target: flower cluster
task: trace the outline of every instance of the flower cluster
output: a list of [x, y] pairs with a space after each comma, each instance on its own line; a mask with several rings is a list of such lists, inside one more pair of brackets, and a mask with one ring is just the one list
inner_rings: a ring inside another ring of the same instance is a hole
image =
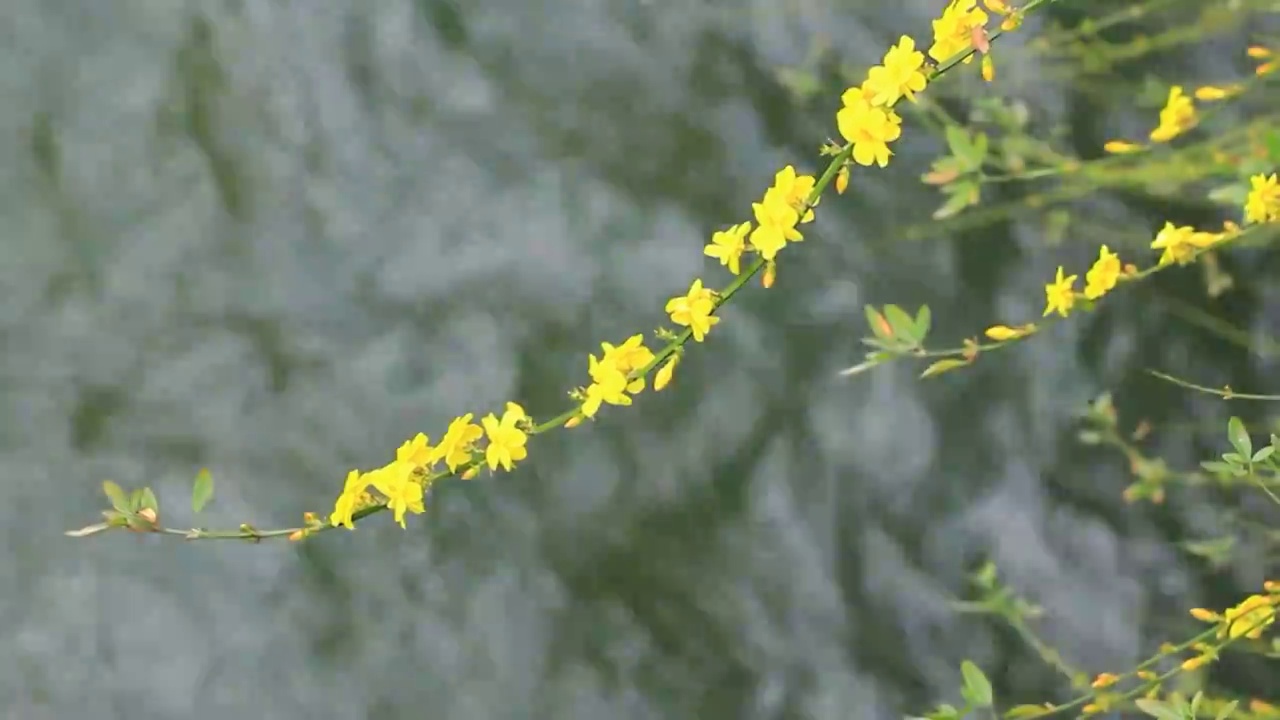
[[[433, 481], [445, 475], [459, 473], [465, 480], [474, 477], [483, 463], [491, 469], [512, 470], [515, 463], [526, 458], [527, 434], [533, 425], [521, 405], [509, 402], [500, 420], [491, 413], [482, 419], [483, 428], [473, 423], [474, 414], [468, 413], [453, 420], [439, 443], [433, 446], [426, 435], [419, 433], [399, 447], [393, 460], [381, 468], [365, 472], [351, 469], [330, 518], [330, 524], [354, 529], [353, 514], [371, 506], [385, 505], [393, 514], [395, 521], [404, 527], [405, 513], [424, 513], [424, 496]], [[481, 439], [488, 439], [482, 454], [476, 447]], [[448, 471], [436, 470], [441, 463]]]
[[[1088, 300], [1097, 300], [1115, 288], [1123, 276], [1136, 272], [1136, 268], [1123, 266], [1118, 256], [1104, 244], [1100, 249], [1098, 258], [1086, 274], [1086, 285], [1082, 297]], [[1058, 266], [1055, 281], [1045, 286], [1046, 302], [1045, 317], [1055, 312], [1064, 317], [1068, 315], [1081, 295], [1073, 289], [1078, 275], [1065, 276], [1063, 267]]]
[[[1216, 638], [1232, 640], [1243, 638], [1254, 640], [1261, 639], [1265, 631], [1273, 625], [1280, 605], [1280, 580], [1264, 582], [1264, 594], [1251, 595], [1233, 607], [1219, 613], [1202, 608], [1194, 608], [1189, 613], [1199, 621], [1217, 625]], [[1193, 670], [1217, 659], [1218, 648], [1206, 643], [1199, 643], [1194, 647], [1199, 653], [1182, 663], [1183, 670]]]
[[[1136, 267], [1122, 265], [1118, 257], [1103, 245], [1097, 260], [1086, 274], [1086, 286], [1082, 294], [1074, 290], [1078, 275], [1065, 275], [1064, 269], [1059, 265], [1054, 281], [1045, 286], [1046, 303], [1045, 316], [1055, 313], [1065, 318], [1071, 311], [1079, 297], [1092, 301], [1100, 298], [1116, 286], [1120, 280], [1137, 272]], [[1173, 264], [1183, 265], [1192, 261], [1202, 252], [1232, 238], [1240, 232], [1239, 225], [1228, 221], [1219, 232], [1199, 231], [1192, 227], [1166, 222], [1156, 235], [1150, 247], [1162, 251], [1157, 266]], [[1251, 178], [1251, 188], [1244, 206], [1244, 215], [1246, 223], [1261, 223], [1280, 222], [1280, 182], [1276, 174], [1256, 175]], [[998, 325], [996, 340], [1010, 339], [1023, 333], [1017, 333]]]

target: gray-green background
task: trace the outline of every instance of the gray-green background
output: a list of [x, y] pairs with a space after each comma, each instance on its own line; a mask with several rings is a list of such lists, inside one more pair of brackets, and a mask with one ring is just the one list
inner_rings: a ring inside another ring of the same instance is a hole
[[[660, 307], [697, 275], [728, 277], [700, 254], [712, 231], [749, 218], [750, 206], [786, 162], [817, 172], [816, 147], [834, 131], [839, 82], [801, 105], [775, 80], [777, 67], [800, 64], [817, 35], [826, 33], [842, 63], [865, 68], [903, 31], [925, 41], [939, 4], [760, 0], [8, 0], [0, 22], [0, 705], [5, 718], [557, 718], [888, 718], [955, 697], [961, 658], [987, 667], [1004, 696], [1027, 702], [1060, 697], [1064, 686], [997, 623], [957, 615], [946, 602], [966, 594], [965, 574], [986, 557], [1048, 611], [1044, 634], [1086, 670], [1116, 670], [1192, 627], [1184, 608], [1231, 601], [1262, 578], [1257, 564], [1210, 578], [1169, 541], [1222, 531], [1205, 501], [1174, 497], [1166, 508], [1122, 507], [1123, 461], [1075, 442], [1076, 415], [1097, 392], [1127, 386], [1126, 422], [1152, 418], [1172, 461], [1188, 467], [1222, 443], [1223, 406], [1141, 376], [1147, 365], [1264, 392], [1271, 364], [1178, 319], [1162, 297], [1204, 303], [1195, 269], [1111, 297], [1105, 306], [963, 372], [921, 383], [908, 363], [845, 380], [836, 372], [860, 359], [863, 303], [931, 304], [938, 337], [954, 341], [995, 321], [1034, 320], [1055, 266], [1086, 267], [1100, 241], [1083, 231], [1048, 249], [1038, 214], [968, 232], [901, 238], [941, 201], [919, 178], [942, 145], [910, 124], [888, 170], [859, 171], [847, 196], [826, 198], [805, 244], [787, 251], [774, 289], [749, 288], [681, 367], [672, 387], [581, 429], [539, 438], [517, 473], [441, 485], [405, 533], [381, 519], [304, 544], [194, 544], [118, 534], [76, 542], [60, 533], [95, 520], [102, 478], [155, 487], [171, 525], [188, 525], [188, 483], [206, 465], [219, 484], [206, 524], [292, 525], [304, 510], [327, 511], [349, 467], [378, 467], [402, 440], [421, 430], [437, 437], [452, 416], [518, 399], [537, 417], [562, 410], [564, 390], [585, 380], [586, 352], [664, 322]], [[1015, 94], [1028, 102], [1039, 129], [1066, 128], [1062, 144], [1093, 154], [1105, 138], [1150, 128], [1155, 116], [1125, 93], [1085, 92], [1020, 49], [1042, 24], [1009, 41], [997, 86], [952, 78], [951, 91]], [[1257, 333], [1276, 332], [1277, 287], [1250, 282], [1267, 271], [1265, 254], [1230, 255], [1241, 289], [1209, 308]], [[1218, 222], [1220, 217], [1107, 195], [1073, 209], [1128, 235], [1133, 260], [1165, 217]], [[1170, 80], [1240, 74], [1244, 30], [1144, 65]]]

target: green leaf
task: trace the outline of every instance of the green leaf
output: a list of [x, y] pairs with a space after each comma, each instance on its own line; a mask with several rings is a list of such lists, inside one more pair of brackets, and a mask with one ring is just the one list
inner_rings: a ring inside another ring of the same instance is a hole
[[935, 376], [970, 364], [967, 360], [956, 358], [944, 358], [933, 363], [926, 368], [920, 375], [921, 379]]
[[1210, 201], [1220, 204], [1235, 207], [1244, 206], [1248, 193], [1248, 187], [1241, 183], [1233, 183], [1228, 185], [1218, 187], [1210, 191], [1207, 196]]
[[1042, 705], [1026, 704], [1022, 704], [1014, 707], [1005, 712], [1003, 716], [1006, 720], [1019, 720], [1020, 718], [1035, 717], [1043, 714], [1047, 714], [1048, 709]]
[[64, 531], [64, 534], [69, 537], [75, 537], [77, 538], [90, 536], [108, 530], [111, 526], [107, 523], [99, 523], [75, 530]]
[[917, 335], [915, 322], [913, 318], [897, 305], [890, 304], [884, 307], [884, 314], [893, 331], [894, 336], [901, 339], [908, 339], [917, 345], [920, 339]]
[[931, 309], [926, 305], [922, 305], [918, 310], [916, 315], [915, 322], [916, 333], [921, 343], [926, 338], [931, 328]]
[[1243, 423], [1238, 417], [1234, 416], [1230, 418], [1228, 425], [1228, 438], [1231, 444], [1244, 459], [1252, 456], [1252, 445], [1248, 432]]
[[1275, 446], [1268, 445], [1261, 448], [1252, 455], [1251, 462], [1256, 463], [1260, 463], [1268, 459], [1275, 451]]
[[1267, 146], [1269, 159], [1274, 164], [1280, 164], [1280, 132], [1273, 128], [1266, 133], [1264, 137], [1266, 148]]
[[140, 505], [139, 509], [149, 509], [154, 512], [158, 512], [158, 502], [152, 490], [148, 487], [142, 488]]
[[874, 307], [874, 306], [866, 305], [864, 310], [869, 326], [877, 338], [889, 341], [893, 340], [891, 326], [882, 314]]
[[138, 510], [142, 509], [144, 497], [143, 488], [136, 488], [129, 493], [129, 506], [130, 512], [136, 513]]
[[192, 494], [192, 511], [197, 514], [201, 512], [203, 508], [213, 496], [214, 491], [213, 480], [210, 472], [206, 469], [201, 469], [197, 475], [194, 482]]
[[1134, 700], [1135, 705], [1144, 713], [1159, 720], [1183, 720], [1182, 716], [1178, 709], [1171, 705], [1162, 701], [1149, 698], [1139, 698]]
[[130, 512], [130, 507], [128, 499], [122, 488], [117, 484], [110, 480], [104, 480], [102, 486], [105, 494], [115, 509], [122, 513], [126, 513]]
[[954, 216], [967, 207], [976, 203], [980, 197], [979, 183], [976, 178], [971, 177], [957, 180], [943, 187], [943, 193], [949, 196], [945, 203], [933, 212], [933, 219], [943, 219]]
[[944, 703], [939, 706], [927, 716], [931, 720], [954, 720], [962, 716], [959, 710], [952, 705]]
[[1219, 709], [1215, 716], [1215, 720], [1225, 720], [1231, 716], [1235, 711], [1238, 705], [1238, 700], [1233, 700]]
[[1216, 474], [1230, 474], [1236, 466], [1226, 462], [1218, 461], [1202, 461], [1200, 464], [1203, 469]]
[[969, 660], [964, 660], [961, 665], [963, 680], [962, 695], [973, 705], [981, 707], [988, 707], [992, 705], [993, 699], [992, 688], [989, 681], [980, 668]]

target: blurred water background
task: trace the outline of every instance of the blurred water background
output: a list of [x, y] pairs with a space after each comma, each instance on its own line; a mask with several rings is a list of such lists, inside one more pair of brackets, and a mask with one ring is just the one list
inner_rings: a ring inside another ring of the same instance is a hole
[[[918, 179], [943, 144], [910, 126], [889, 170], [857, 172], [848, 196], [827, 198], [804, 246], [788, 252], [773, 290], [749, 289], [681, 366], [673, 387], [579, 430], [540, 437], [518, 473], [440, 485], [405, 532], [380, 519], [303, 544], [190, 543], [116, 535], [75, 542], [60, 531], [94, 521], [102, 478], [155, 487], [172, 525], [185, 526], [190, 478], [208, 466], [219, 484], [207, 525], [294, 525], [303, 510], [327, 511], [349, 467], [375, 467], [419, 429], [437, 437], [451, 417], [518, 399], [537, 417], [561, 411], [566, 389], [584, 380], [586, 352], [662, 322], [661, 305], [697, 275], [724, 278], [700, 253], [712, 230], [749, 218], [749, 206], [784, 163], [814, 172], [842, 90], [829, 62], [818, 94], [803, 103], [778, 78], [825, 38], [833, 63], [865, 68], [902, 32], [926, 39], [940, 3], [827, 0], [9, 0], [0, 20], [0, 573], [0, 707], [5, 718], [558, 718], [891, 718], [955, 698], [961, 658], [983, 664], [1005, 696], [1032, 701], [1062, 697], [1063, 683], [998, 622], [956, 614], [948, 601], [966, 596], [966, 575], [986, 557], [1048, 613], [1040, 628], [1071, 660], [1090, 671], [1117, 670], [1192, 628], [1185, 608], [1232, 601], [1262, 579], [1256, 562], [1211, 575], [1170, 543], [1219, 531], [1209, 507], [1175, 497], [1162, 508], [1120, 504], [1128, 474], [1118, 457], [1076, 443], [1077, 415], [1098, 392], [1120, 389], [1127, 421], [1150, 419], [1171, 462], [1190, 466], [1222, 443], [1223, 405], [1143, 377], [1144, 366], [1264, 392], [1274, 355], [1233, 345], [1187, 320], [1170, 297], [1240, 321], [1255, 338], [1278, 331], [1276, 286], [1255, 281], [1273, 270], [1255, 250], [1226, 258], [1238, 288], [1208, 305], [1195, 268], [1118, 295], [1097, 312], [938, 381], [920, 382], [906, 363], [845, 380], [836, 373], [862, 357], [863, 303], [931, 304], [938, 336], [957, 340], [991, 323], [1039, 317], [1044, 283], [1059, 263], [1082, 268], [1098, 251], [1087, 221], [1110, 227], [1137, 258], [1165, 217], [1220, 222], [1202, 206], [1110, 194], [1073, 207], [1082, 229], [1047, 248], [1042, 212], [961, 231], [919, 226], [941, 199]], [[1105, 139], [1150, 128], [1156, 111], [1027, 50], [1045, 17], [1000, 46], [1000, 84], [953, 77], [950, 94], [1006, 94], [1026, 101], [1034, 123], [1090, 156]], [[1243, 22], [1209, 43], [1181, 48], [1121, 68], [1189, 82], [1242, 74]], [[1050, 14], [1068, 26], [1110, 4], [1068, 1]]]

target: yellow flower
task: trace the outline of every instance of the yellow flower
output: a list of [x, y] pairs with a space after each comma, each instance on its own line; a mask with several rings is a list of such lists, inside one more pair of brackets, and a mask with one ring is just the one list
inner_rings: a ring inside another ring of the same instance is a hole
[[[638, 334], [631, 337], [620, 346], [616, 348], [607, 342], [602, 343], [603, 354], [601, 363], [615, 368], [625, 376], [629, 376], [633, 372], [648, 365], [654, 358], [653, 352], [643, 345], [644, 335]], [[632, 393], [638, 393], [644, 389], [645, 380], [642, 376], [633, 380], [628, 380], [627, 390]]]
[[1112, 140], [1105, 143], [1103, 147], [1104, 151], [1111, 154], [1125, 154], [1137, 152], [1143, 149], [1144, 145], [1121, 140]]
[[703, 288], [701, 279], [695, 279], [686, 295], [675, 297], [669, 300], [664, 309], [670, 316], [673, 323], [691, 328], [694, 340], [701, 343], [710, 328], [721, 320], [712, 314], [715, 308], [715, 294], [712, 290]]
[[458, 466], [467, 462], [471, 459], [474, 443], [482, 437], [483, 432], [480, 427], [472, 423], [473, 413], [468, 413], [452, 421], [445, 435], [429, 457], [429, 462], [433, 464], [443, 459], [451, 472], [455, 472]]
[[1251, 188], [1245, 204], [1245, 220], [1249, 223], [1260, 223], [1280, 221], [1280, 183], [1277, 179], [1277, 175], [1274, 173], [1268, 176], [1260, 174], [1250, 177]]
[[352, 516], [355, 511], [360, 509], [366, 496], [368, 481], [357, 469], [349, 471], [344, 485], [344, 489], [335, 503], [335, 508], [330, 517], [330, 523], [334, 528], [344, 524], [348, 529], [354, 529]]
[[1188, 226], [1177, 227], [1170, 222], [1166, 222], [1165, 226], [1161, 229], [1152, 243], [1150, 248], [1164, 251], [1158, 263], [1163, 266], [1171, 263], [1186, 264], [1192, 260], [1197, 250], [1198, 239], [1195, 230]]
[[[951, 0], [940, 18], [932, 22], [934, 41], [928, 52], [929, 57], [939, 62], [943, 62], [958, 53], [971, 47], [974, 27], [985, 27], [988, 20], [987, 14], [975, 6], [975, 0]], [[973, 59], [971, 54], [964, 62], [968, 63]]]
[[405, 527], [404, 517], [407, 510], [419, 515], [424, 512], [423, 496], [424, 490], [422, 485], [412, 481], [411, 477], [414, 467], [412, 463], [398, 460], [368, 474], [373, 486], [387, 498], [387, 508], [392, 510], [394, 519], [401, 527]]
[[927, 80], [922, 70], [925, 56], [916, 49], [915, 42], [911, 37], [903, 35], [896, 46], [891, 47], [883, 58], [883, 65], [874, 67], [869, 70], [866, 85], [871, 91], [870, 104], [881, 106], [893, 106], [902, 96], [911, 101], [915, 100], [914, 93], [924, 90]]
[[429, 438], [422, 433], [418, 433], [415, 437], [401, 445], [398, 449], [396, 455], [396, 460], [409, 462], [415, 466], [429, 465], [428, 460], [433, 450], [429, 443]]
[[507, 471], [511, 470], [514, 463], [527, 458], [527, 435], [518, 425], [528, 417], [522, 407], [516, 403], [508, 402], [501, 421], [491, 413], [481, 420], [489, 441], [486, 451], [486, 461], [491, 471], [500, 465]]
[[1225, 636], [1233, 639], [1241, 637], [1252, 639], [1259, 639], [1265, 629], [1274, 622], [1276, 612], [1273, 598], [1261, 595], [1252, 595], [1236, 606], [1225, 611], [1224, 615], [1227, 625]]
[[874, 163], [882, 167], [886, 166], [892, 153], [887, 144], [898, 139], [901, 133], [901, 120], [894, 111], [872, 106], [869, 102], [859, 101], [841, 108], [837, 114], [837, 122], [839, 130], [844, 139], [853, 144], [853, 160], [864, 167]]
[[1121, 263], [1117, 255], [1109, 251], [1106, 245], [1102, 245], [1098, 259], [1086, 274], [1086, 286], [1084, 294], [1087, 299], [1096, 299], [1101, 297], [1116, 286], [1122, 269]]
[[802, 240], [802, 236], [795, 228], [800, 218], [796, 210], [792, 207], [777, 193], [766, 192], [763, 202], [752, 204], [757, 226], [750, 234], [751, 245], [767, 260], [772, 260], [788, 241]]
[[[811, 175], [797, 175], [794, 166], [788, 165], [775, 174], [774, 184], [766, 193], [766, 203], [771, 191], [784, 203], [794, 209], [797, 213], [806, 206], [808, 199], [814, 188], [817, 180]], [[814, 218], [813, 208], [807, 208], [804, 217], [798, 221], [804, 223], [812, 222]]]
[[740, 274], [740, 260], [746, 249], [746, 236], [751, 227], [751, 222], [746, 222], [734, 226], [728, 230], [714, 232], [711, 244], [705, 245], [704, 254], [710, 257], [717, 258], [722, 266], [727, 266], [730, 272], [736, 275]]
[[594, 355], [589, 355], [589, 373], [593, 381], [586, 389], [582, 410], [583, 415], [590, 418], [595, 417], [602, 403], [606, 402], [612, 405], [627, 406], [631, 404], [631, 398], [626, 394], [628, 382], [625, 373], [621, 372], [612, 362], [599, 362]]
[[1167, 142], [1194, 127], [1198, 121], [1195, 107], [1190, 97], [1184, 95], [1182, 86], [1173, 86], [1170, 90], [1166, 104], [1160, 113], [1159, 125], [1150, 134], [1150, 139], [1155, 142]]
[[1045, 286], [1047, 305], [1043, 315], [1047, 316], [1056, 311], [1061, 317], [1066, 317], [1073, 307], [1076, 296], [1073, 289], [1074, 282], [1078, 279], [1078, 275], [1064, 276], [1064, 267], [1058, 266], [1055, 282]]

